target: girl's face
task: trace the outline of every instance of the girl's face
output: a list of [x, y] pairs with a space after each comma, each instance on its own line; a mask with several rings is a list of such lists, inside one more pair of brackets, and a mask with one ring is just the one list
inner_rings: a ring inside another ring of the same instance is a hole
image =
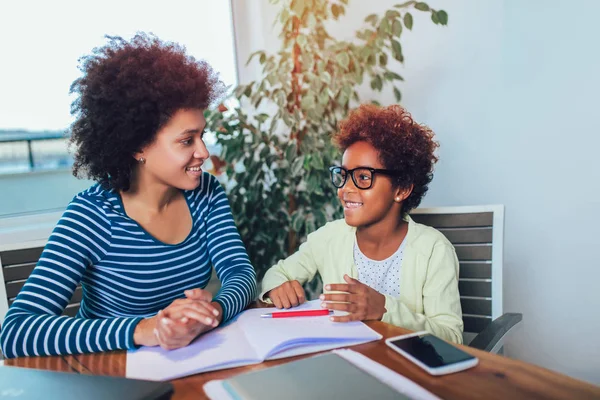
[[139, 174], [146, 174], [158, 182], [173, 187], [184, 190], [193, 190], [199, 185], [202, 174], [202, 166], [205, 160], [209, 157], [209, 153], [203, 141], [203, 133], [206, 123], [202, 109], [181, 109], [174, 113], [168, 122], [157, 132], [155, 140], [141, 152], [135, 155], [136, 159], [142, 157], [147, 161], [139, 166]]
[[[398, 221], [402, 202], [395, 199], [400, 198], [404, 200], [404, 195], [399, 196], [399, 190], [393, 186], [392, 177], [379, 173], [373, 173], [356, 171], [353, 175], [360, 186], [367, 187], [371, 184], [369, 189], [358, 189], [349, 173], [343, 187], [339, 188], [337, 193], [344, 209], [344, 217], [347, 224], [356, 227], [368, 227], [387, 219]], [[379, 169], [385, 169], [378, 157], [378, 151], [370, 144], [364, 141], [360, 141], [349, 146], [343, 154], [342, 167], [348, 170], [363, 167]]]

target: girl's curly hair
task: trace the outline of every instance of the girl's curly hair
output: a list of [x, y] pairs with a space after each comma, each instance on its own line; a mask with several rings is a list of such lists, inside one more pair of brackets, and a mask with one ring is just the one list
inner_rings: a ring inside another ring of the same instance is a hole
[[225, 93], [226, 88], [212, 68], [204, 61], [199, 61], [186, 54], [185, 48], [175, 43], [165, 42], [150, 34], [138, 33], [129, 42], [120, 37], [106, 36], [108, 43], [102, 47], [95, 48], [91, 54], [80, 59], [80, 69], [84, 75], [72, 83], [70, 91], [78, 96], [71, 106], [71, 113], [77, 118], [70, 128], [71, 144], [75, 146], [73, 173], [76, 177], [84, 177], [99, 181], [104, 187], [125, 191], [129, 189], [132, 172], [136, 162], [132, 156], [154, 140], [156, 134], [178, 109], [205, 109]]
[[427, 126], [416, 123], [409, 112], [402, 107], [397, 105], [382, 107], [371, 104], [364, 104], [351, 112], [347, 119], [340, 122], [339, 131], [334, 137], [334, 142], [343, 152], [354, 143], [360, 141], [365, 141], [371, 144], [379, 153], [379, 159], [386, 169], [397, 170], [401, 172], [400, 176], [394, 178], [395, 187], [407, 188], [413, 185], [413, 189], [410, 195], [403, 203], [402, 214], [407, 213], [418, 206], [428, 189], [428, 185], [433, 177], [433, 168], [438, 159], [434, 153], [440, 144], [434, 140], [434, 133]]

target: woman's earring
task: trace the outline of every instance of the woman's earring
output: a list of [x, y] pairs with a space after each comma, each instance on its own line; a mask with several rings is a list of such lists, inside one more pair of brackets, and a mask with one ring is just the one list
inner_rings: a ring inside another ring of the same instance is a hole
[[144, 157], [140, 157], [138, 161], [139, 161], [140, 164], [145, 164], [146, 162], [145, 158]]
[[400, 197], [396, 197], [395, 200], [396, 202], [400, 202]]

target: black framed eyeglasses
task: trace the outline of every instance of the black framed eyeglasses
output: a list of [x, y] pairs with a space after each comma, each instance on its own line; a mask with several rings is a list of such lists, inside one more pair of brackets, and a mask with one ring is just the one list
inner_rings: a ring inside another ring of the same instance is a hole
[[375, 174], [382, 174], [390, 176], [398, 176], [401, 171], [394, 170], [370, 168], [371, 167], [360, 167], [349, 170], [340, 166], [333, 166], [329, 168], [331, 175], [331, 181], [336, 188], [342, 188], [346, 183], [348, 176], [350, 176], [354, 184], [358, 189], [365, 190], [370, 189], [373, 184]]

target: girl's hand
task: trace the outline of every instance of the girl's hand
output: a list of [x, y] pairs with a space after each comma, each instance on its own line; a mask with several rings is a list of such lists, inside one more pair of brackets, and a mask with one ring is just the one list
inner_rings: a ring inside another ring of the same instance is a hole
[[348, 312], [348, 315], [342, 316], [334, 316], [329, 319], [335, 322], [342, 322], [372, 320], [380, 320], [386, 311], [385, 306], [385, 296], [368, 286], [344, 274], [345, 284], [329, 284], [325, 286], [326, 290], [336, 291], [345, 293], [337, 293], [323, 294], [319, 297], [323, 302], [321, 306], [328, 309], [344, 311]]
[[305, 302], [306, 298], [304, 290], [301, 284], [296, 280], [285, 282], [279, 286], [274, 288], [265, 295], [270, 298], [277, 309], [294, 307]]

